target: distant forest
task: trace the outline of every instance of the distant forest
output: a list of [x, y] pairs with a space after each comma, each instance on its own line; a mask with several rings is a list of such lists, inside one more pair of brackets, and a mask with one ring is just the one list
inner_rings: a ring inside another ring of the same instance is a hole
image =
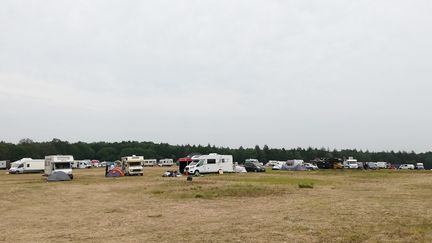
[[177, 159], [194, 153], [205, 154], [211, 153], [228, 154], [233, 155], [235, 161], [242, 163], [246, 159], [251, 158], [255, 158], [262, 162], [266, 162], [270, 160], [302, 159], [308, 161], [318, 158], [342, 158], [351, 156], [362, 162], [377, 161], [384, 161], [396, 164], [421, 162], [425, 164], [425, 168], [432, 168], [432, 152], [419, 153], [400, 151], [396, 152], [392, 151], [374, 152], [367, 151], [346, 149], [340, 150], [331, 150], [324, 148], [308, 148], [276, 149], [270, 148], [266, 145], [262, 147], [257, 145], [253, 148], [240, 148], [217, 147], [213, 145], [201, 146], [203, 145], [170, 145], [166, 143], [162, 143], [127, 141], [110, 143], [104, 142], [99, 142], [87, 143], [81, 142], [71, 143], [58, 139], [54, 139], [49, 142], [35, 142], [30, 139], [23, 139], [17, 144], [0, 142], [0, 160], [6, 160], [15, 161], [24, 157], [37, 158], [43, 158], [47, 155], [61, 154], [73, 155], [75, 159], [96, 159], [102, 161], [112, 161], [120, 159], [121, 156], [136, 155], [140, 155], [150, 159], [157, 159], [168, 158]]

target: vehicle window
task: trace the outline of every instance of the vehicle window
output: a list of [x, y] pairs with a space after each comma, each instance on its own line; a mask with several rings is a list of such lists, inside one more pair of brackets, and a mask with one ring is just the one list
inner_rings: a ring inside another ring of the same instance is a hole
[[216, 164], [216, 159], [207, 159], [207, 164]]
[[30, 164], [27, 164], [27, 167], [30, 167]]

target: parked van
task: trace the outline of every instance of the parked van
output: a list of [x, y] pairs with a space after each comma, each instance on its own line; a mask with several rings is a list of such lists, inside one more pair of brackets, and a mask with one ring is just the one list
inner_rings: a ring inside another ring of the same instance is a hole
[[399, 166], [399, 169], [404, 169], [407, 170], [405, 169], [414, 170], [415, 168], [416, 167], [412, 164], [403, 164]]
[[232, 155], [220, 155], [216, 153], [212, 153], [208, 155], [202, 155], [198, 157], [193, 158], [193, 160], [185, 169], [189, 174], [212, 173], [230, 172], [234, 172], [234, 168], [233, 159]]
[[157, 160], [155, 159], [145, 159], [143, 162], [143, 166], [148, 166], [152, 167], [156, 165], [157, 164]]
[[73, 156], [69, 155], [51, 155], [45, 157], [45, 175], [47, 175], [48, 176], [57, 171], [61, 171], [67, 174], [73, 180], [72, 164], [74, 160]]
[[389, 166], [387, 162], [376, 162], [378, 167], [381, 169], [387, 169]]
[[39, 173], [44, 171], [44, 161], [45, 160], [41, 159], [24, 158], [22, 159], [12, 163], [10, 168], [9, 171], [10, 174], [14, 174], [33, 173]]
[[144, 158], [145, 157], [141, 156], [131, 155], [133, 156], [122, 157], [121, 160], [122, 170], [124, 171], [125, 175], [138, 175], [143, 176], [143, 166]]
[[173, 166], [174, 164], [174, 163], [173, 159], [161, 159], [160, 161], [159, 159], [158, 165], [162, 167], [163, 166]]

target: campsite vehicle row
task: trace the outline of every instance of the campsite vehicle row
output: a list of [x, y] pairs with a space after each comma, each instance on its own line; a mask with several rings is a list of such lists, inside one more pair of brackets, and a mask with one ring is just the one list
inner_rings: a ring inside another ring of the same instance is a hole
[[[175, 162], [171, 159], [163, 159], [158, 163], [156, 159], [149, 159], [145, 160], [143, 156], [137, 156], [135, 155], [122, 157], [120, 161], [112, 162], [103, 162], [87, 160], [74, 160], [73, 156], [69, 155], [51, 155], [41, 159], [24, 158], [10, 164], [9, 174], [36, 173], [43, 172], [48, 176], [57, 172], [61, 172], [73, 179], [73, 168], [90, 168], [95, 165], [100, 166], [106, 166], [106, 171], [115, 167], [119, 169], [125, 175], [136, 175], [143, 176], [144, 172], [144, 166], [149, 164], [163, 166], [169, 166]], [[180, 173], [195, 174], [232, 172], [266, 172], [265, 167], [257, 159], [248, 159], [241, 165], [234, 164], [232, 155], [223, 155], [212, 153], [207, 155], [196, 155], [179, 159], [178, 161]], [[411, 164], [403, 164], [399, 166], [391, 165], [386, 162], [359, 162], [355, 159], [350, 157], [345, 160], [339, 159], [331, 159], [319, 160], [306, 163], [302, 160], [270, 161], [265, 165], [272, 167], [273, 170], [307, 170], [328, 169], [377, 169], [392, 168], [404, 170], [424, 170], [423, 163]], [[10, 162], [4, 161], [0, 161], [1, 167], [7, 167]]]

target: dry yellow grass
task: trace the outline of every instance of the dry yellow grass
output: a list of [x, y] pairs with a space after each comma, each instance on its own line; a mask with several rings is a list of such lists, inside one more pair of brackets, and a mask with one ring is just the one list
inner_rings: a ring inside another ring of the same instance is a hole
[[[432, 242], [432, 172], [362, 171], [283, 172], [212, 175], [194, 178], [192, 183], [186, 181], [186, 177], [176, 178], [161, 178], [164, 168], [145, 168], [145, 175], [141, 177], [105, 178], [103, 169], [74, 170], [75, 178], [72, 182], [48, 183], [40, 174], [10, 175], [0, 172], [0, 242], [218, 242]], [[299, 184], [313, 184], [313, 188], [299, 188]]]

